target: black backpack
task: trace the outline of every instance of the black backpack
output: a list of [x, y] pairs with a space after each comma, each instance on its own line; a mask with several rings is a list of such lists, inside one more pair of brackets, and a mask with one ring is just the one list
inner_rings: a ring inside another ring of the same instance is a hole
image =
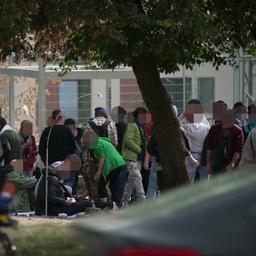
[[88, 122], [93, 131], [100, 137], [104, 137], [108, 138], [108, 128], [107, 130], [108, 125], [112, 122], [110, 120], [106, 120], [103, 124], [98, 126], [99, 125], [97, 125], [91, 120], [89, 121]]

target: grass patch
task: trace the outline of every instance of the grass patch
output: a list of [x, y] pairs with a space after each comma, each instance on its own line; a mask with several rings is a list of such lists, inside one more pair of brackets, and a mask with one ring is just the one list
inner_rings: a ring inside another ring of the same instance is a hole
[[[10, 237], [13, 243], [17, 248], [17, 252], [18, 256], [47, 256], [45, 255], [54, 256], [83, 256], [87, 255], [85, 246], [83, 242], [79, 237], [70, 224], [52, 224], [44, 223], [46, 224], [19, 225], [18, 229], [9, 229], [11, 228], [2, 229], [0, 230], [7, 233]], [[1, 245], [0, 248], [0, 255], [4, 255], [3, 250]]]

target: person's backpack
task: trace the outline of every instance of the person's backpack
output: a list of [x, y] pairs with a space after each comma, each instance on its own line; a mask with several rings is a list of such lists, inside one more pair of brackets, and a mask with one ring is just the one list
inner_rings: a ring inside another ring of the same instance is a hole
[[110, 120], [106, 120], [103, 124], [98, 126], [99, 125], [97, 125], [91, 120], [89, 121], [88, 122], [93, 131], [100, 137], [104, 137], [108, 138], [108, 128], [107, 130], [108, 125], [112, 122]]

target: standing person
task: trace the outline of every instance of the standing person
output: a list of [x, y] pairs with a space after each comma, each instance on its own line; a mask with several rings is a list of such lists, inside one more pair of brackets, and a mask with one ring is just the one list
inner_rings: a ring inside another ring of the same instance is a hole
[[[202, 105], [201, 104], [200, 100], [196, 99], [192, 99], [188, 102], [187, 106], [188, 108], [190, 104], [191, 105], [191, 109], [194, 109], [195, 114], [196, 114], [196, 118], [200, 119], [202, 123], [203, 123], [209, 126], [210, 124], [209, 122], [203, 113], [196, 113], [198, 110], [194, 106], [198, 105]], [[178, 118], [180, 125], [186, 124], [190, 122], [191, 120], [192, 116], [191, 115], [187, 115], [184, 113], [182, 113]], [[190, 120], [188, 120], [189, 118]]]
[[35, 138], [32, 134], [32, 124], [33, 123], [28, 120], [23, 120], [20, 127], [19, 134], [21, 138], [21, 156], [23, 160], [23, 174], [28, 177], [32, 177], [35, 161], [36, 163], [37, 149]]
[[[94, 177], [97, 171], [97, 163], [94, 158], [90, 153], [90, 149], [88, 149], [84, 144], [83, 153], [83, 157], [84, 165], [82, 169], [82, 173], [89, 193], [96, 205], [96, 206], [107, 205], [107, 191], [105, 187], [103, 177], [101, 177], [101, 182], [95, 181]], [[83, 137], [92, 132], [94, 132], [100, 137], [109, 138], [111, 142], [114, 146], [118, 146], [118, 141], [117, 130], [114, 122], [108, 119], [107, 113], [105, 109], [101, 107], [97, 107], [95, 110], [94, 116], [86, 125], [84, 131]]]
[[[158, 150], [158, 146], [156, 140], [156, 132], [152, 119], [151, 121], [150, 135], [149, 137], [148, 135], [146, 152], [144, 162], [144, 168], [145, 170], [150, 169], [149, 179], [148, 190], [147, 188], [146, 198], [149, 199], [156, 197], [160, 189], [158, 183], [158, 179], [160, 182], [160, 176], [159, 171], [163, 170], [162, 169], [160, 163], [160, 158]], [[178, 116], [178, 112], [177, 107], [173, 104], [171, 102], [171, 107], [173, 112], [175, 113], [176, 117]], [[163, 190], [163, 187], [161, 182], [161, 190]], [[150, 132], [146, 132], [146, 134], [148, 133]]]
[[242, 127], [246, 119], [247, 112], [246, 107], [244, 103], [240, 101], [239, 101], [235, 103], [233, 107], [234, 117], [234, 123], [240, 126], [241, 127]]
[[[127, 128], [127, 123], [125, 122], [126, 114], [126, 110], [120, 106], [119, 106], [112, 108], [111, 114], [112, 120], [114, 120], [116, 126], [118, 138], [118, 143], [116, 147], [117, 151], [121, 154], [122, 152], [123, 140], [125, 132]], [[121, 172], [120, 173], [118, 183], [118, 192], [120, 201], [121, 201], [123, 196], [124, 190], [128, 175], [127, 168], [123, 168]]]
[[123, 141], [122, 154], [123, 158], [125, 159], [128, 173], [128, 178], [126, 183], [124, 192], [123, 196], [123, 200], [124, 206], [127, 206], [129, 202], [132, 195], [133, 191], [135, 191], [136, 200], [141, 201], [145, 200], [145, 193], [142, 182], [141, 169], [141, 164], [142, 164], [140, 160], [138, 160], [138, 156], [142, 150], [141, 133], [140, 129], [136, 123], [132, 122], [131, 118], [128, 117], [127, 129], [125, 133]]
[[212, 118], [214, 122], [214, 124], [217, 124], [221, 122], [223, 113], [224, 113], [228, 110], [228, 106], [227, 105], [224, 101], [220, 100], [217, 101], [212, 104], [212, 108], [213, 114]]
[[[146, 150], [147, 139], [146, 132], [146, 126], [148, 118], [148, 111], [143, 107], [139, 107], [135, 109], [133, 113], [134, 122], [138, 127], [141, 140], [141, 143], [140, 148], [141, 146], [141, 151], [137, 156], [138, 165], [140, 166], [140, 170], [142, 178], [142, 180], [144, 191], [146, 194], [148, 187], [150, 171], [149, 169], [144, 169], [144, 166], [143, 166]], [[135, 200], [137, 199], [135, 196]]]
[[250, 132], [253, 128], [256, 128], [256, 105], [254, 104], [248, 106], [248, 120], [246, 124], [242, 127], [244, 135], [244, 136], [245, 141]]
[[234, 115], [233, 111], [229, 110], [222, 115], [222, 120], [219, 124], [214, 125], [210, 128], [207, 140], [207, 162], [206, 166], [208, 174], [216, 174], [225, 172], [229, 172], [235, 169], [238, 165], [244, 143], [244, 138], [242, 130], [238, 125], [234, 124]]
[[248, 167], [255, 168], [256, 166], [256, 128], [253, 128], [248, 135], [243, 149], [241, 159], [239, 165], [240, 169], [242, 167]]
[[[64, 125], [65, 125], [70, 128], [71, 131], [74, 137], [76, 147], [75, 154], [80, 158], [81, 158], [82, 148], [81, 136], [79, 136], [75, 120], [71, 118], [67, 118], [66, 120], [65, 118]], [[71, 171], [70, 176], [69, 178], [64, 181], [65, 185], [72, 187], [72, 193], [75, 194], [76, 194], [77, 191], [78, 179], [79, 172], [77, 172]]]
[[113, 108], [111, 112], [111, 115], [112, 119], [115, 123], [116, 128], [117, 132], [118, 142], [116, 148], [117, 149], [120, 154], [122, 150], [122, 146], [124, 134], [127, 128], [127, 124], [125, 121], [126, 114], [126, 110], [122, 107], [120, 106], [116, 106], [118, 107]]
[[[203, 106], [199, 100], [196, 101], [194, 100], [195, 103], [188, 104], [184, 113], [184, 117], [189, 121], [181, 124], [181, 129], [186, 140], [188, 144], [187, 148], [192, 154], [193, 159], [191, 162], [191, 157], [187, 157], [186, 162], [186, 166], [188, 173], [189, 178], [191, 183], [193, 183], [195, 179], [197, 172], [199, 172], [200, 179], [206, 178], [207, 174], [206, 170], [204, 166], [198, 165], [201, 159], [204, 141], [209, 131], [210, 127], [203, 119]], [[194, 158], [199, 162], [195, 164]]]
[[[39, 154], [45, 165], [46, 163], [46, 150], [48, 146], [48, 163], [49, 165], [57, 161], [62, 161], [69, 155], [75, 153], [76, 147], [74, 137], [71, 131], [67, 126], [63, 125], [63, 114], [59, 109], [55, 109], [52, 113], [53, 125], [52, 127], [47, 127], [42, 133], [39, 144]], [[48, 144], [47, 146], [47, 142], [48, 140]]]
[[122, 170], [125, 166], [125, 162], [114, 146], [108, 138], [103, 137], [99, 137], [96, 133], [92, 131], [85, 134], [84, 139], [84, 143], [87, 148], [91, 150], [91, 153], [95, 159], [97, 163], [97, 169], [94, 175], [94, 180], [97, 182], [102, 182], [101, 177], [105, 178], [104, 179], [102, 186], [106, 186], [105, 185], [107, 181], [109, 183], [109, 187], [111, 194], [111, 200], [118, 205], [121, 204], [118, 193], [118, 181], [119, 175]]
[[95, 112], [94, 116], [96, 116], [90, 120], [89, 121], [86, 125], [84, 130], [84, 134], [85, 134], [90, 131], [94, 131], [97, 135], [101, 137], [105, 137], [109, 138], [113, 145], [116, 146], [118, 145], [118, 141], [117, 130], [114, 122], [108, 119], [108, 116], [106, 110], [102, 107], [97, 107], [96, 109], [95, 107]]
[[0, 163], [2, 160], [2, 165], [6, 165], [10, 164], [11, 161], [15, 159], [20, 159], [21, 149], [21, 141], [19, 136], [15, 130], [10, 126], [7, 124], [6, 120], [2, 117], [0, 117], [0, 143], [2, 154], [0, 157]]

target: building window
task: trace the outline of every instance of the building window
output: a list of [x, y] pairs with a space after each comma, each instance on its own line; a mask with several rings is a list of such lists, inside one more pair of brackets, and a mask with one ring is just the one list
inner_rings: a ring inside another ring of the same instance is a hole
[[60, 86], [59, 87], [59, 105], [61, 110], [63, 110], [65, 118], [69, 118], [69, 117], [73, 118], [76, 122], [78, 126], [83, 126], [84, 124], [90, 117], [91, 100], [90, 95], [91, 91], [90, 80], [67, 81], [64, 80]]
[[[191, 98], [192, 92], [192, 79], [190, 78], [186, 78], [185, 81], [185, 96], [184, 98], [183, 91], [183, 78], [162, 78], [161, 80], [163, 85], [165, 88], [173, 103], [178, 109], [179, 114], [180, 113], [184, 111], [184, 107]], [[185, 98], [185, 104], [183, 104], [184, 100]]]
[[204, 112], [211, 113], [212, 109], [212, 104], [214, 101], [214, 86], [215, 82], [214, 78], [198, 78], [197, 81], [197, 94], [198, 98], [202, 103], [204, 108]]

